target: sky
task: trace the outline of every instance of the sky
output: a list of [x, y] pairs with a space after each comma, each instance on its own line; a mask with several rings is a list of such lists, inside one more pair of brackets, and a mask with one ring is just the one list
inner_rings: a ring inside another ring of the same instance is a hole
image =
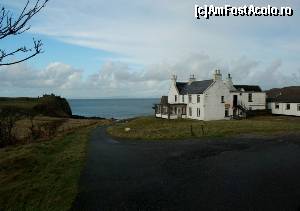
[[[300, 17], [298, 13], [300, 6], [299, 0], [264, 0], [213, 0], [209, 1], [177, 0], [105, 0], [50, 0], [44, 9], [30, 21], [31, 30], [17, 37], [10, 37], [0, 40], [0, 48], [8, 50], [21, 46], [31, 46], [33, 37], [42, 40], [44, 53], [37, 56], [32, 59], [20, 64], [0, 67], [0, 96], [39, 96], [45, 93], [53, 93], [69, 98], [140, 98], [157, 97], [167, 94], [170, 84], [171, 75], [176, 73], [179, 81], [186, 81], [190, 74], [195, 74], [198, 80], [211, 79], [214, 69], [220, 69], [224, 77], [230, 72], [235, 84], [244, 84], [259, 85], [264, 89], [287, 86], [300, 85]], [[212, 17], [208, 20], [202, 19], [198, 20], [194, 18], [194, 4], [202, 5], [211, 4], [218, 6], [223, 6], [227, 4], [234, 6], [240, 6], [252, 4], [256, 6], [289, 6], [293, 8], [295, 14], [291, 17]], [[1, 4], [17, 15], [25, 4], [27, 0], [1, 0]]]

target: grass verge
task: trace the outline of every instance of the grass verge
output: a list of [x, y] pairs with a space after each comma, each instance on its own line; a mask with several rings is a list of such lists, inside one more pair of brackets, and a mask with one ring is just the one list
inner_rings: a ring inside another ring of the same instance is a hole
[[[244, 120], [235, 120], [213, 121], [204, 122], [202, 121], [186, 119], [169, 120], [163, 119], [157, 119], [153, 117], [140, 117], [125, 123], [116, 124], [107, 129], [108, 133], [114, 137], [128, 139], [158, 140], [171, 139], [188, 139], [204, 137], [219, 137], [246, 134], [271, 134], [285, 132], [295, 132], [300, 131], [300, 118], [296, 117], [284, 117], [269, 116], [265, 117], [260, 117]], [[125, 131], [125, 128], [130, 128], [130, 131]]]
[[87, 141], [91, 130], [94, 126], [79, 129], [75, 132], [67, 134], [49, 141], [13, 147], [8, 147], [0, 150], [0, 210], [69, 210], [73, 201], [76, 196], [78, 188], [78, 182], [80, 175], [86, 156]]

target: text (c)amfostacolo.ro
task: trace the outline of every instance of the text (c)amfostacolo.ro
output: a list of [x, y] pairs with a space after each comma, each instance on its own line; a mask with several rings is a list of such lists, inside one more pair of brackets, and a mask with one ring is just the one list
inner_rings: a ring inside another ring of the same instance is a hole
[[246, 5], [238, 7], [227, 5], [222, 6], [206, 5], [200, 6], [195, 4], [195, 18], [199, 19], [203, 18], [208, 19], [212, 16], [244, 16], [293, 16], [294, 12], [292, 8], [287, 6], [281, 7], [274, 7], [270, 5], [264, 6], [265, 7], [260, 7], [252, 5]]

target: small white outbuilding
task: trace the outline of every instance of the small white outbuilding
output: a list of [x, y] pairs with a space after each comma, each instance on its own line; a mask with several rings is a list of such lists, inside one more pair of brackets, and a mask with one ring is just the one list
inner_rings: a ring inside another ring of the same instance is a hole
[[286, 87], [279, 89], [272, 89], [268, 91], [268, 109], [270, 109], [273, 115], [274, 114], [279, 115], [300, 116], [300, 87], [298, 86], [292, 86], [290, 87]]

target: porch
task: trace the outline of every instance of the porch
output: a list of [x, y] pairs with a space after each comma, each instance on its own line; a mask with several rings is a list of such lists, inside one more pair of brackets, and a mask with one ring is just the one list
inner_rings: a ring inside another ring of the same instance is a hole
[[164, 104], [155, 104], [155, 117], [160, 118], [169, 119], [186, 118], [186, 104], [171, 104], [168, 103]]

